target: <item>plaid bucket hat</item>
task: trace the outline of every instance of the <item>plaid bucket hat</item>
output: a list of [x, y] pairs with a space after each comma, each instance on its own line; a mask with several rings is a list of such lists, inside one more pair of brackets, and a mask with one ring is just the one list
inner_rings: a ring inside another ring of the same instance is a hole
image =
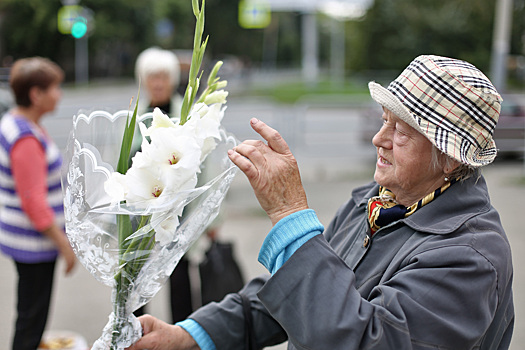
[[418, 56], [386, 89], [375, 82], [369, 82], [369, 89], [373, 99], [427, 137], [439, 150], [464, 164], [474, 167], [484, 166], [492, 162], [496, 156], [497, 151], [493, 135], [499, 116], [502, 98], [488, 78], [473, 65], [467, 62], [451, 58], [428, 55]]

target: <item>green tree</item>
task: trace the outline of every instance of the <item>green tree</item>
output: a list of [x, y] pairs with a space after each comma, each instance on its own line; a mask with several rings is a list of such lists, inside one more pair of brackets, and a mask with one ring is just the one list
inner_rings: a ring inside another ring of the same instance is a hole
[[63, 49], [67, 49], [62, 40], [62, 36], [57, 29], [57, 12], [61, 5], [59, 1], [5, 0], [0, 3], [0, 13], [4, 14], [0, 29], [2, 49], [4, 55], [8, 55], [14, 58], [39, 55], [51, 58], [58, 62], [59, 59], [59, 51]]
[[263, 30], [259, 29], [245, 29], [240, 26], [238, 20], [238, 8], [239, 0], [206, 0], [206, 22], [205, 31], [210, 37], [209, 47], [210, 53], [215, 56], [235, 55], [243, 57], [248, 57], [252, 60], [260, 61], [262, 55], [263, 37]]
[[89, 45], [91, 53], [90, 57], [92, 62], [92, 76], [121, 76], [132, 75], [136, 56], [145, 47], [155, 43], [154, 30], [155, 17], [152, 2], [140, 0], [84, 0], [82, 4], [93, 11], [95, 28], [89, 40]]
[[[376, 0], [359, 26], [360, 40], [352, 57], [352, 66], [356, 69], [391, 69], [397, 71], [405, 66], [416, 56], [422, 54], [434, 54], [459, 58], [471, 62], [485, 72], [489, 72], [490, 66], [496, 0], [443, 0], [439, 1], [429, 0]], [[523, 54], [523, 36], [525, 32], [525, 25], [523, 19], [525, 15], [524, 0], [514, 0], [511, 48], [510, 55]]]
[[191, 49], [193, 46], [194, 19], [192, 10], [191, 1], [181, 0], [155, 0], [154, 12], [156, 20], [167, 20], [173, 24], [173, 32], [170, 37], [161, 39], [158, 44], [162, 47], [168, 49]]
[[435, 54], [460, 58], [467, 60], [484, 69], [488, 69], [490, 62], [490, 56], [495, 0], [444, 0], [440, 1], [428, 0], [375, 0], [374, 4], [368, 12], [365, 19], [362, 23], [363, 40], [368, 43], [363, 53], [369, 69], [397, 69], [404, 66], [419, 54]]
[[[144, 49], [151, 46], [160, 46], [167, 49], [192, 49], [194, 24], [190, 0], [111, 0], [81, 0], [80, 5], [92, 10], [94, 28], [90, 32], [88, 41], [90, 70], [90, 77], [132, 76], [136, 56]], [[47, 57], [59, 63], [66, 71], [68, 80], [74, 78], [75, 40], [70, 36], [59, 33], [57, 29], [57, 12], [62, 5], [60, 0], [45, 1], [23, 0], [1, 0], [0, 5], [0, 44], [0, 55], [16, 58], [38, 55]], [[208, 56], [212, 57], [232, 55], [245, 56], [250, 60], [259, 61], [262, 55], [263, 30], [246, 30], [239, 27], [237, 19], [238, 7], [238, 0], [207, 0], [206, 5], [206, 22], [205, 33], [210, 35]], [[172, 35], [161, 37], [156, 36], [156, 27], [160, 20], [172, 22], [174, 29]]]
[[[154, 41], [153, 34], [153, 28], [154, 18], [151, 3], [140, 0], [84, 0], [81, 5], [93, 11], [93, 22], [95, 26], [89, 38], [90, 66], [91, 75], [108, 76], [118, 76], [132, 73], [133, 69], [134, 58], [141, 48]], [[59, 33], [57, 27], [57, 12], [62, 5], [60, 1], [3, 0], [0, 4], [0, 11], [3, 15], [3, 20], [0, 27], [2, 55], [17, 58], [37, 55], [47, 57], [59, 63], [66, 71], [66, 78], [74, 79], [75, 39], [70, 36]]]

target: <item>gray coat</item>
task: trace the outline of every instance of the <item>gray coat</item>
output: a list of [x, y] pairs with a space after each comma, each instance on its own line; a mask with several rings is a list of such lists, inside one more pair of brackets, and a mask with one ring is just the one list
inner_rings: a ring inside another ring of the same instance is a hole
[[[366, 214], [367, 199], [378, 193], [378, 185], [373, 183], [353, 191], [352, 199], [342, 206], [324, 233], [308, 241], [271, 277], [256, 278], [246, 285], [242, 292], [250, 296], [257, 342], [262, 347], [289, 340], [289, 349], [349, 350], [361, 349], [505, 349], [509, 347], [514, 320], [511, 283], [512, 279], [511, 251], [497, 212], [491, 205], [485, 181], [482, 177], [455, 184], [432, 202], [408, 217], [381, 229], [368, 242]], [[204, 327], [219, 350], [244, 349], [244, 323], [239, 294], [231, 294], [220, 303], [209, 304], [190, 316]]]

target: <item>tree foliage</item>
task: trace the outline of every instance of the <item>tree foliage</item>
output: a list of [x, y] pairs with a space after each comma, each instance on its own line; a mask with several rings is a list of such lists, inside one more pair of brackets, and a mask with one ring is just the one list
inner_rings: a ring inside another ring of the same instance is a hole
[[2, 0], [0, 4], [0, 12], [2, 20], [0, 30], [0, 42], [2, 45], [0, 53], [14, 57], [39, 55], [48, 57], [57, 58], [56, 54], [57, 48], [62, 46], [61, 35], [57, 29], [57, 14], [58, 10], [61, 5], [59, 1], [6, 0]]
[[[474, 64], [484, 71], [489, 71], [490, 65], [496, 0], [443, 0], [439, 1], [431, 0], [375, 0], [373, 5], [360, 25], [360, 39], [363, 46], [359, 47], [360, 58], [353, 57], [356, 69], [399, 69], [405, 66], [416, 56], [422, 54], [434, 54], [464, 59]], [[524, 32], [523, 23], [523, 0], [515, 0], [512, 44], [513, 50], [517, 50]]]
[[[496, 0], [374, 0], [373, 5], [363, 18], [346, 22], [347, 71], [390, 70], [398, 71], [419, 54], [434, 54], [457, 57], [470, 61], [486, 72], [489, 68]], [[167, 49], [192, 49], [194, 23], [191, 11], [191, 0], [81, 0], [79, 4], [92, 10], [94, 26], [88, 40], [91, 77], [132, 76], [136, 55], [149, 46], [160, 46]], [[208, 55], [216, 59], [233, 54], [246, 62], [270, 61], [278, 66], [301, 66], [301, 17], [299, 13], [272, 13], [272, 24], [266, 29], [242, 29], [238, 23], [238, 0], [206, 0], [206, 16], [205, 35], [210, 35]], [[0, 0], [0, 61], [8, 55], [14, 58], [37, 55], [49, 57], [65, 68], [70, 80], [74, 74], [75, 40], [71, 36], [60, 34], [57, 29], [57, 13], [62, 4], [61, 0]], [[525, 11], [525, 0], [514, 0], [511, 55], [524, 55]], [[329, 19], [319, 15], [320, 58], [322, 64], [328, 64], [330, 49]], [[158, 32], [162, 22], [170, 31]]]
[[[153, 42], [153, 29], [154, 17], [150, 2], [139, 0], [83, 0], [81, 5], [91, 10], [93, 14], [93, 20], [90, 24], [93, 28], [89, 37], [90, 69], [92, 75], [109, 76], [116, 76], [132, 72], [134, 57], [140, 49]], [[75, 49], [75, 39], [70, 36], [59, 33], [57, 26], [57, 17], [58, 11], [62, 5], [59, 0], [47, 1], [25, 0], [3, 0], [0, 4], [0, 13], [2, 17], [0, 24], [0, 55], [17, 58], [37, 55], [47, 57], [59, 63], [66, 71], [68, 78], [72, 78], [74, 69]]]

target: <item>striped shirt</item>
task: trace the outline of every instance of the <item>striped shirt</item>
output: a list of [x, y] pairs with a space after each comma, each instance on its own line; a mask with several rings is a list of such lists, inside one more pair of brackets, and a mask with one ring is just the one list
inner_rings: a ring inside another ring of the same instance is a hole
[[[39, 232], [30, 216], [23, 210], [20, 194], [16, 189], [13, 174], [11, 153], [15, 144], [22, 138], [31, 137], [39, 141], [44, 152], [47, 175], [47, 203], [55, 217], [54, 222], [59, 226], [64, 226], [63, 201], [60, 178], [62, 159], [59, 149], [49, 137], [35, 124], [20, 116], [16, 116], [8, 113], [2, 119], [0, 123], [0, 250], [11, 257], [16, 261], [26, 263], [35, 263], [55, 260], [58, 253], [52, 241]], [[35, 157], [32, 153], [29, 157]]]

